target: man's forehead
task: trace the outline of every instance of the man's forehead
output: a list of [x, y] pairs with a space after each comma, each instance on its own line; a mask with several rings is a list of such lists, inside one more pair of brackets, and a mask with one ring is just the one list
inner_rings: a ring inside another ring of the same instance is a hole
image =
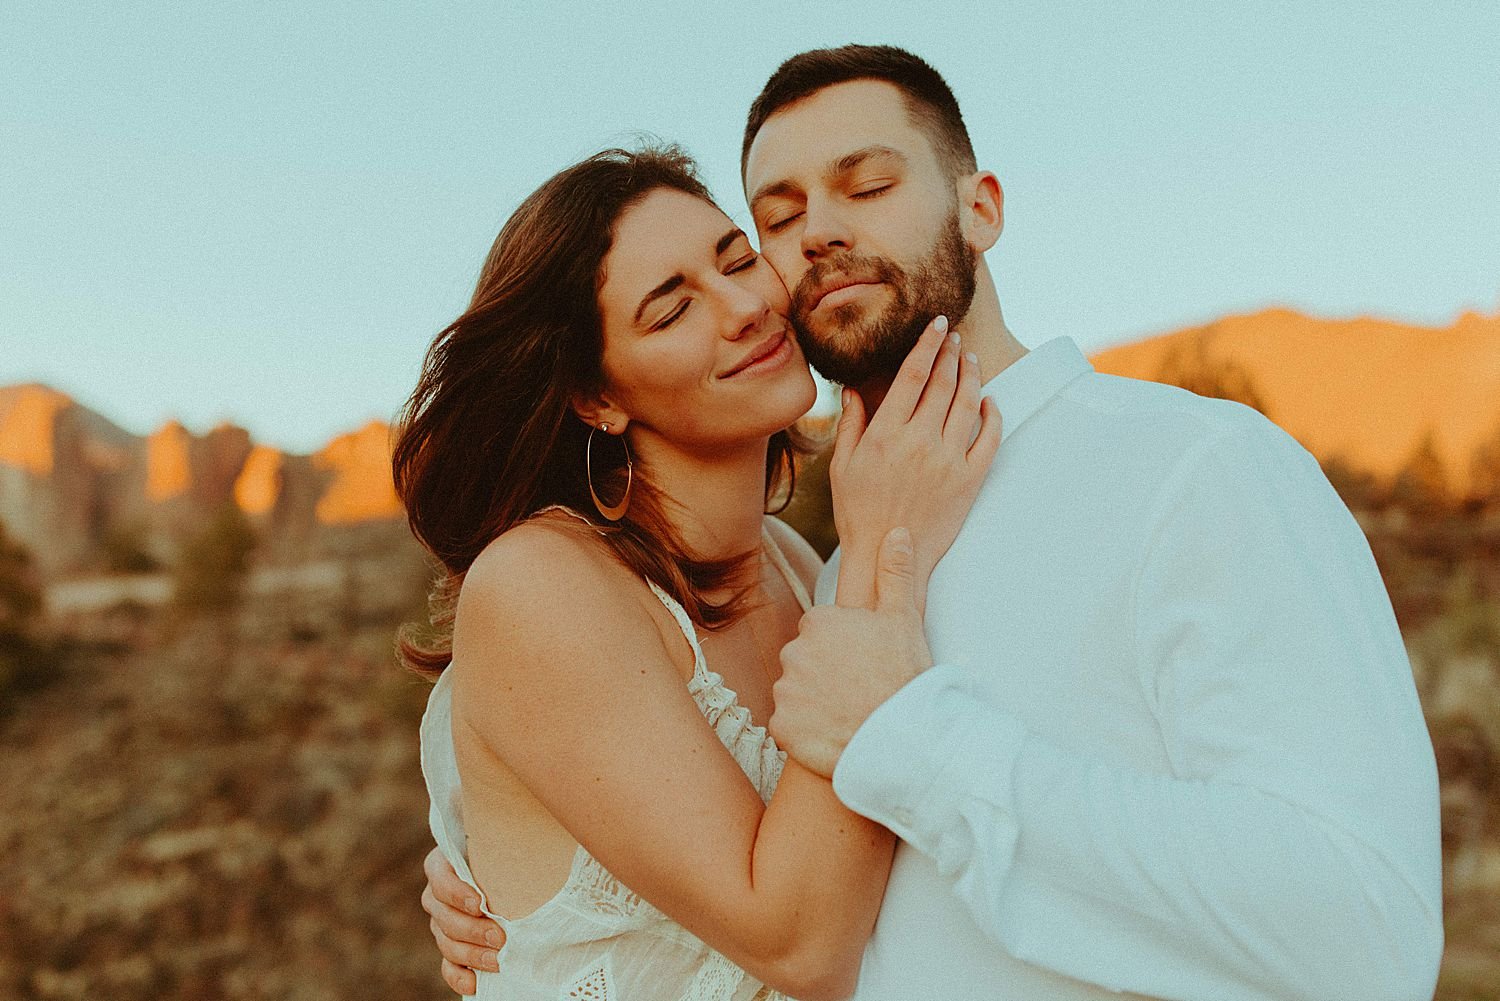
[[861, 149], [882, 147], [902, 152], [914, 152], [917, 145], [926, 141], [911, 121], [902, 92], [893, 85], [879, 80], [856, 80], [834, 84], [781, 109], [766, 119], [750, 148], [745, 171], [746, 190], [752, 197], [759, 186], [833, 168], [841, 158]]

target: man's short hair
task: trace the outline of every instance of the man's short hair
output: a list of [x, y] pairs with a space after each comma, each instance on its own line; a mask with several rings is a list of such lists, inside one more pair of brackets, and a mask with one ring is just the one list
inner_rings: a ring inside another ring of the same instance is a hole
[[976, 172], [978, 163], [956, 99], [946, 82], [931, 65], [910, 52], [892, 46], [851, 44], [836, 48], [812, 50], [788, 58], [772, 75], [750, 107], [742, 144], [742, 176], [752, 143], [762, 126], [774, 113], [825, 88], [843, 82], [866, 79], [883, 81], [895, 85], [902, 93], [912, 123], [927, 135], [940, 162], [954, 177]]

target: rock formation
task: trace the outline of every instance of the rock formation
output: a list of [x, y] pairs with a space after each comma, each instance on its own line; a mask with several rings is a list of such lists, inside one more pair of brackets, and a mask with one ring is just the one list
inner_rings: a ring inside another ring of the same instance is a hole
[[1237, 384], [1258, 396], [1265, 412], [1321, 460], [1335, 459], [1389, 482], [1418, 454], [1429, 434], [1452, 490], [1463, 492], [1473, 483], [1472, 457], [1500, 432], [1500, 317], [1466, 313], [1448, 328], [1414, 327], [1376, 319], [1324, 320], [1281, 309], [1240, 316], [1106, 350], [1092, 357], [1096, 369], [1113, 374], [1182, 384], [1195, 379]]
[[0, 387], [0, 520], [33, 552], [42, 571], [51, 578], [104, 569], [120, 546], [137, 549], [147, 560], [170, 565], [183, 541], [202, 527], [221, 504], [235, 503], [247, 514], [260, 539], [259, 561], [286, 565], [346, 552], [379, 538], [381, 546], [398, 545], [407, 532], [391, 480], [387, 426], [376, 422], [337, 438], [313, 455], [290, 454], [252, 441], [247, 430], [224, 423], [199, 436], [173, 420], [144, 437], [130, 434], [62, 393], [40, 384]]

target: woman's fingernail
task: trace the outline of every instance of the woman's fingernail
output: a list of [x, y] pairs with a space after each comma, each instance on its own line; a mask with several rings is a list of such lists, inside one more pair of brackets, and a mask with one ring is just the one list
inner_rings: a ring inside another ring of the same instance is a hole
[[505, 940], [503, 934], [499, 929], [491, 928], [486, 933], [486, 940], [489, 945], [493, 946], [497, 949], [503, 945]]
[[840, 391], [840, 402], [842, 407], [846, 409], [850, 406], [850, 395], [852, 391], [846, 387]]
[[968, 352], [965, 356], [968, 361], [972, 364], [977, 364], [978, 362], [977, 355], [972, 352]]
[[938, 315], [934, 321], [934, 325], [939, 333], [945, 333], [948, 328], [948, 318], [944, 315]]
[[959, 345], [961, 341], [960, 335], [955, 330], [950, 336], [950, 340], [955, 347]]
[[499, 972], [498, 956], [498, 952], [486, 953], [486, 969], [490, 972]]

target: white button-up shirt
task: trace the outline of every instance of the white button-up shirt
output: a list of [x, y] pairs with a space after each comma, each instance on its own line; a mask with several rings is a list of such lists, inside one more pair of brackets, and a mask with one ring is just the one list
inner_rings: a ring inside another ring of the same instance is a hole
[[[1056, 339], [1032, 351], [985, 385], [1004, 416], [1002, 448], [961, 534], [930, 580], [926, 624], [935, 665], [888, 700], [857, 732], [834, 772], [835, 791], [850, 808], [893, 829], [901, 838], [883, 908], [861, 970], [857, 1001], [1093, 999], [1131, 994], [1192, 1000], [1431, 998], [1442, 945], [1439, 812], [1434, 760], [1397, 622], [1363, 534], [1310, 455], [1262, 415], [1240, 405], [1095, 372], [1070, 339]], [[820, 579], [819, 600], [832, 600], [836, 558]]]

